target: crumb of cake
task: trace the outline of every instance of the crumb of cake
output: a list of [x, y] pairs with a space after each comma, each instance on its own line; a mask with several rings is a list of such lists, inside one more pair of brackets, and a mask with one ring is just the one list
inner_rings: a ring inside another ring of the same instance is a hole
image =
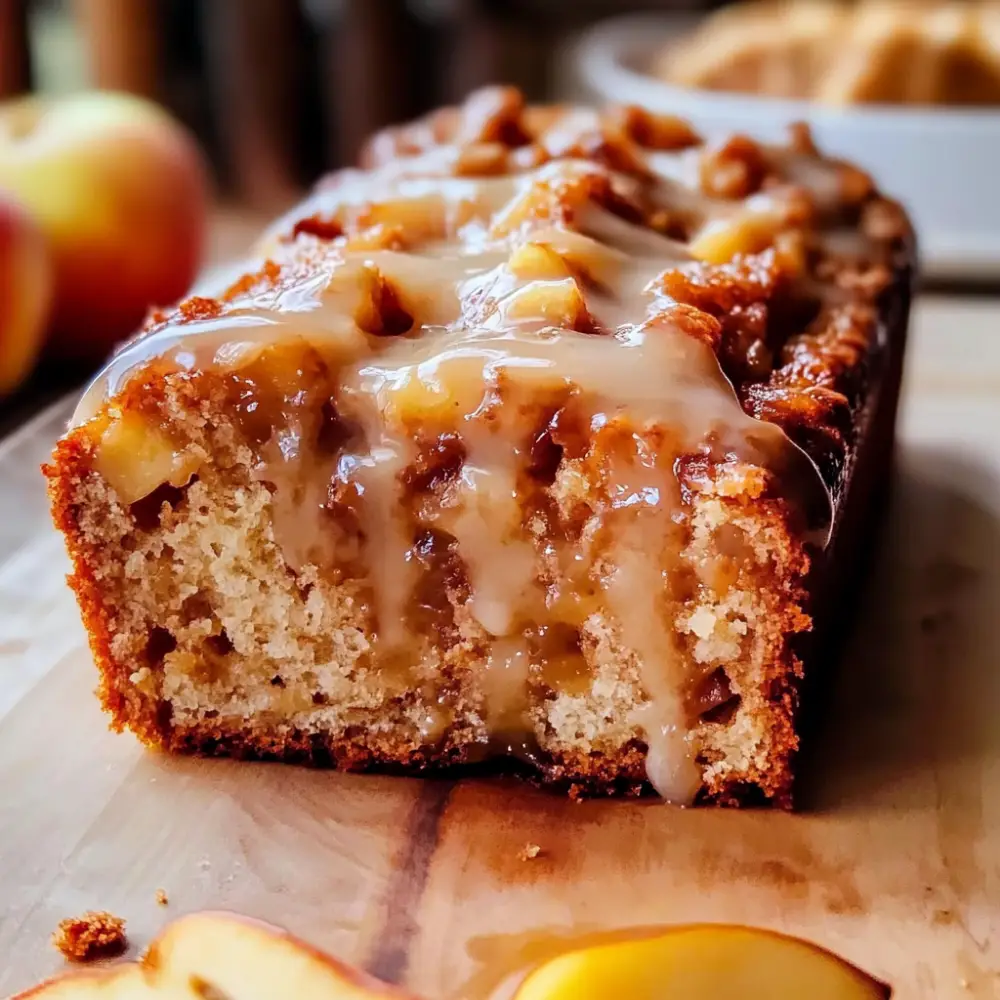
[[527, 843], [522, 849], [519, 854], [520, 859], [523, 861], [528, 861], [538, 858], [542, 853], [542, 849], [539, 844], [531, 843]]
[[80, 916], [62, 920], [53, 936], [53, 943], [69, 962], [86, 962], [104, 958], [114, 957], [123, 953], [127, 945], [124, 920], [106, 911], [89, 911]]
[[160, 888], [156, 890], [156, 901], [158, 905], [165, 906], [168, 904], [169, 900], [167, 892], [164, 889]]

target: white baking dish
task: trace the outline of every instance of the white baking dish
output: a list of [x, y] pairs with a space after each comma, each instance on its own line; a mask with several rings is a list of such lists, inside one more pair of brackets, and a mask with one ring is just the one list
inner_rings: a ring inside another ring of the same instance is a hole
[[692, 26], [690, 17], [623, 17], [597, 25], [568, 46], [561, 61], [559, 88], [563, 98], [633, 103], [687, 117], [707, 137], [739, 130], [764, 139], [780, 138], [789, 121], [809, 121], [819, 146], [826, 152], [854, 161], [871, 172], [885, 192], [901, 200], [912, 213], [919, 235], [924, 272], [938, 278], [1000, 278], [1000, 110], [870, 106], [840, 109], [810, 103], [694, 90], [669, 85], [643, 72], [652, 55]]

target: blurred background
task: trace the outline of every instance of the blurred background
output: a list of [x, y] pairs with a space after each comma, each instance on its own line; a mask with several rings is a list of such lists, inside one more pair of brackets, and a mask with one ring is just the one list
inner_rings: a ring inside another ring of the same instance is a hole
[[602, 19], [623, 12], [709, 8], [690, 0], [449, 0], [0, 0], [0, 97], [31, 88], [44, 93], [62, 93], [92, 87], [127, 91], [160, 101], [194, 132], [211, 159], [221, 193], [230, 201], [268, 214], [286, 205], [290, 196], [326, 169], [352, 161], [362, 140], [374, 129], [457, 99], [478, 85], [501, 80], [519, 85], [533, 100], [547, 99], [558, 89], [558, 60], [567, 38]]
[[[1000, 5], [972, 0], [790, 0], [786, 3], [734, 4], [696, 0], [0, 0], [0, 436], [47, 400], [81, 384], [114, 345], [136, 328], [146, 308], [178, 299], [203, 267], [239, 259], [268, 220], [297, 200], [322, 173], [353, 162], [364, 139], [378, 128], [453, 102], [485, 83], [518, 85], [531, 99], [632, 103], [687, 118], [708, 138], [737, 131], [776, 140], [793, 120], [809, 120], [821, 149], [859, 163], [912, 211], [921, 240], [925, 270], [939, 280], [1000, 283], [1000, 209], [994, 168], [1000, 149]], [[106, 92], [135, 95], [127, 107]]]

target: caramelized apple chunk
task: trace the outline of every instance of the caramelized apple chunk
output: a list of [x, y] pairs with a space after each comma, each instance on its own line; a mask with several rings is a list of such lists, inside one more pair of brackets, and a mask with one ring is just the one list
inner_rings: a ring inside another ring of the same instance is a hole
[[111, 420], [101, 439], [94, 467], [112, 487], [123, 503], [131, 504], [147, 496], [164, 483], [180, 488], [187, 484], [196, 472], [200, 463], [198, 456], [180, 447], [158, 428], [152, 420], [137, 412], [127, 411]]
[[529, 242], [516, 249], [511, 255], [508, 262], [508, 268], [515, 277], [526, 280], [557, 280], [571, 276], [571, 271], [564, 258], [551, 247], [543, 243]]
[[582, 292], [576, 279], [568, 277], [559, 280], [533, 281], [509, 297], [504, 315], [507, 319], [516, 322], [526, 320], [539, 321], [548, 326], [580, 332], [595, 332], [596, 324], [589, 312]]
[[706, 263], [723, 264], [741, 255], [748, 255], [761, 252], [771, 245], [779, 229], [779, 222], [775, 216], [769, 213], [746, 212], [732, 218], [711, 220], [692, 240], [689, 249], [694, 257]]

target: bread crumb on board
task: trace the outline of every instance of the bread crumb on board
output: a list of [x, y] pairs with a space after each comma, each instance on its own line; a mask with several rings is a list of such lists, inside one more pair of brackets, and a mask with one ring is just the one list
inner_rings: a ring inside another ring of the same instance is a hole
[[528, 861], [536, 858], [540, 856], [542, 852], [542, 848], [538, 844], [528, 843], [522, 849], [519, 856], [522, 861]]
[[80, 916], [67, 918], [60, 922], [52, 938], [54, 944], [62, 953], [67, 960], [74, 962], [86, 962], [119, 955], [125, 951], [127, 944], [124, 919], [105, 911], [88, 911]]
[[168, 905], [169, 899], [167, 892], [162, 888], [158, 888], [156, 891], [156, 901], [158, 905], [163, 906]]

